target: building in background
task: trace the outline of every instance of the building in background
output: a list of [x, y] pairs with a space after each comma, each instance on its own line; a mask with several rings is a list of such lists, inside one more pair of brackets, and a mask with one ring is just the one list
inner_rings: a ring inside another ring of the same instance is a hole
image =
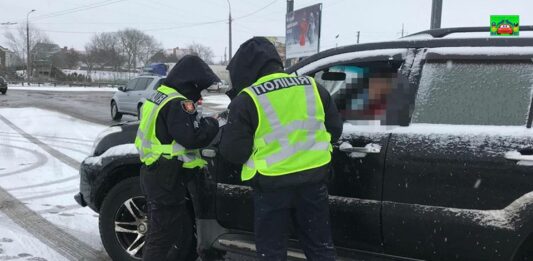
[[184, 56], [186, 55], [193, 54], [193, 52], [192, 50], [187, 48], [183, 48], [175, 47], [176, 48], [166, 49], [164, 54], [169, 56], [172, 55], [177, 58], [179, 59]]

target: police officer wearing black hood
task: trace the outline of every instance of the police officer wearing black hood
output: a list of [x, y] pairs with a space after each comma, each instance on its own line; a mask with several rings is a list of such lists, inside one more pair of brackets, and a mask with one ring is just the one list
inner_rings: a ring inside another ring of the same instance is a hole
[[297, 234], [306, 256], [309, 260], [335, 260], [335, 251], [332, 239], [329, 218], [328, 193], [326, 183], [328, 177], [331, 158], [332, 144], [337, 141], [342, 131], [342, 121], [334, 103], [328, 92], [310, 77], [289, 75], [283, 72], [283, 65], [274, 45], [265, 38], [255, 37], [242, 44], [228, 66], [233, 89], [227, 93], [232, 100], [229, 106], [228, 122], [223, 128], [219, 149], [222, 156], [230, 162], [242, 165], [241, 179], [250, 183], [254, 190], [254, 227], [258, 257], [262, 260], [287, 260], [287, 251], [288, 231], [291, 215], [295, 221]]
[[187, 249], [180, 252], [180, 244], [176, 244], [182, 233], [183, 223], [188, 224], [184, 220], [188, 218], [185, 202], [187, 176], [196, 174], [206, 163], [199, 155], [199, 148], [207, 146], [218, 132], [218, 121], [212, 118], [202, 118], [197, 115], [195, 104], [201, 97], [200, 92], [219, 80], [205, 62], [196, 56], [184, 56], [171, 70], [164, 82], [151, 97], [145, 103], [142, 108], [140, 124], [135, 143], [143, 163], [141, 170], [141, 187], [147, 199], [148, 205], [148, 230], [143, 252], [143, 260], [156, 261], [168, 260], [169, 258], [183, 260], [187, 259]]

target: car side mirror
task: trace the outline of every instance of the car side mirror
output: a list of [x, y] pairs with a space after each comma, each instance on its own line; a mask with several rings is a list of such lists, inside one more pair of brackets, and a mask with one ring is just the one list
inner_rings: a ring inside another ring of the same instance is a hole
[[346, 73], [342, 72], [324, 72], [321, 77], [322, 80], [329, 81], [345, 81], [346, 79]]
[[118, 86], [118, 90], [122, 92], [125, 92], [126, 90], [124, 86], [120, 86], [119, 88]]

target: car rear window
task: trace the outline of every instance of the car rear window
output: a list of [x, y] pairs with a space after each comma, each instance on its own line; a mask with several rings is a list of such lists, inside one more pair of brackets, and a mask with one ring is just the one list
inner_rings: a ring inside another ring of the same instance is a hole
[[415, 108], [412, 118], [413, 123], [459, 124], [470, 125], [507, 125], [520, 126], [526, 124], [531, 100], [531, 91], [533, 83], [533, 63], [527, 62], [511, 62], [493, 61], [489, 62], [469, 61], [455, 61], [450, 60], [441, 62], [428, 62], [424, 65], [415, 104]]

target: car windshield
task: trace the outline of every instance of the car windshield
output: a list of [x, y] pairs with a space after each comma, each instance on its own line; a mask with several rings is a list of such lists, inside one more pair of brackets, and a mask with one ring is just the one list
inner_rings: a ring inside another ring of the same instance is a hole
[[498, 61], [478, 62], [456, 61], [450, 60], [443, 62], [429, 62], [424, 65], [412, 119], [413, 123], [461, 124], [470, 125], [514, 125], [518, 126], [525, 125], [528, 117], [533, 81], [533, 62], [502, 62]]

